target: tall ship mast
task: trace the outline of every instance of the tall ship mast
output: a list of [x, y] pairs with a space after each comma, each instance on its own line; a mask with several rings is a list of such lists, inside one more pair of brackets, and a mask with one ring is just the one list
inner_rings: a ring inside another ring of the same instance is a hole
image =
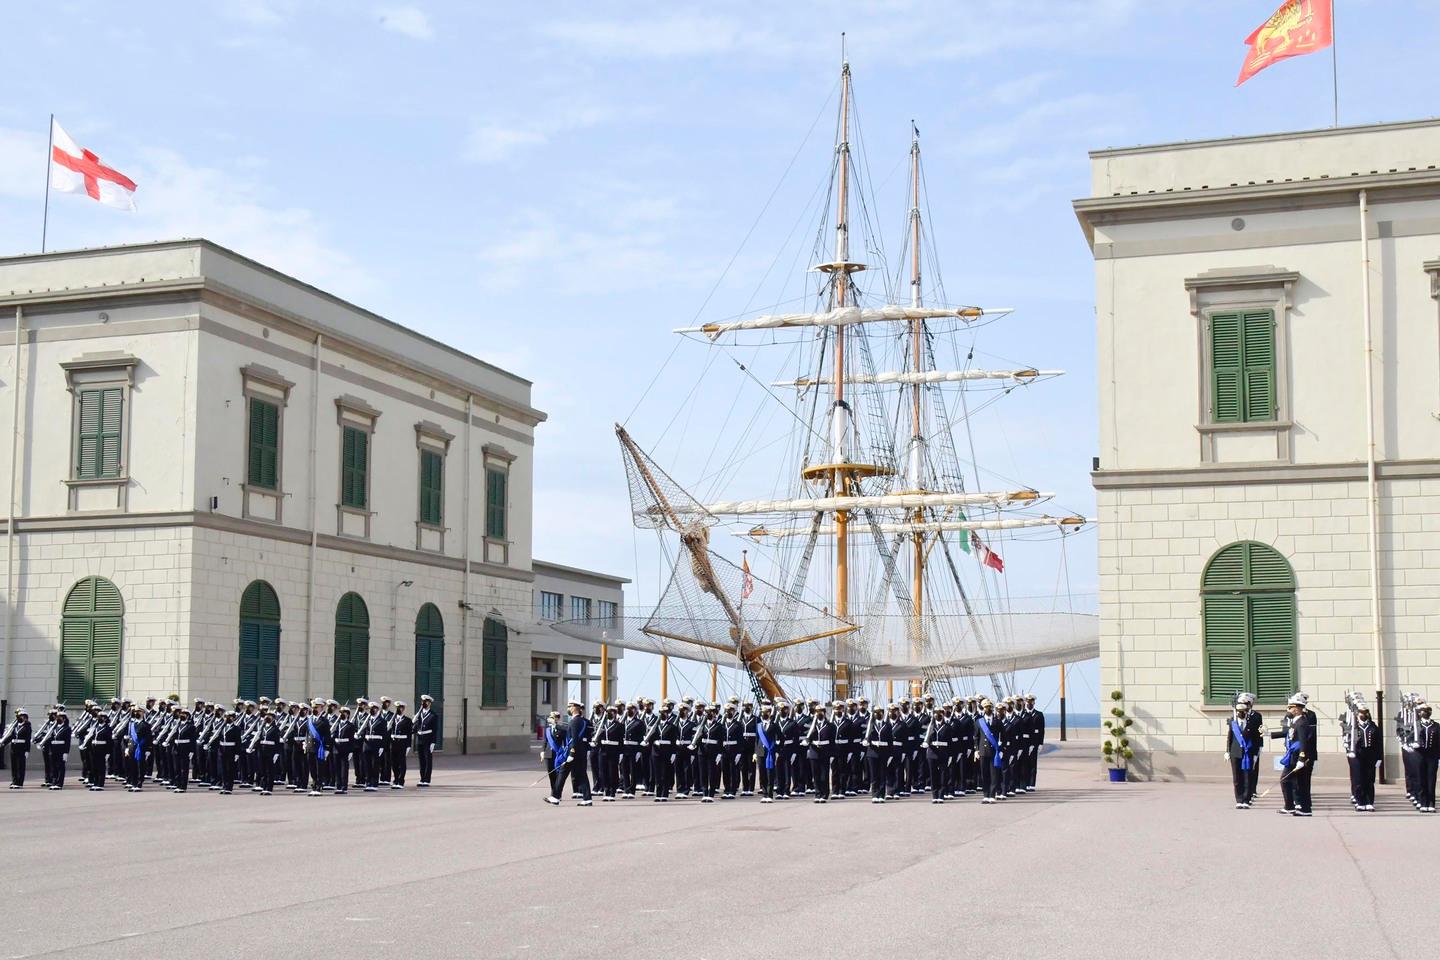
[[[857, 171], [851, 145], [855, 100], [849, 63], [842, 63], [830, 192], [833, 221], [824, 215], [816, 236], [832, 235], [827, 252], [808, 271], [817, 278], [813, 312], [747, 315], [675, 330], [713, 349], [784, 353], [776, 380], [758, 380], [756, 366], [735, 362], [764, 407], [782, 406], [787, 414], [772, 440], [761, 445], [748, 427], [738, 439], [729, 462], [752, 462], [766, 447], [783, 446], [786, 456], [770, 496], [740, 500], [696, 497], [649, 455], [623, 425], [616, 425], [636, 526], [657, 531], [665, 555], [678, 537], [672, 570], [653, 611], [617, 622], [574, 621], [557, 625], [562, 632], [619, 646], [742, 669], [756, 697], [780, 698], [789, 682], [826, 680], [834, 698], [852, 697], [858, 684], [909, 682], [911, 694], [982, 678], [999, 694], [1016, 670], [1086, 659], [1099, 653], [1094, 618], [1067, 611], [1017, 611], [1005, 599], [1000, 555], [987, 539], [1038, 532], [1060, 543], [1090, 522], [1074, 512], [1038, 512], [1054, 496], [1019, 483], [979, 486], [984, 471], [961, 455], [960, 442], [973, 449], [969, 396], [982, 390], [981, 404], [1061, 374], [1057, 369], [976, 367], [973, 339], [982, 327], [1009, 317], [1010, 309], [946, 304], [940, 284], [927, 285], [922, 161], [918, 128], [911, 122], [904, 243], [910, 296], [905, 304], [866, 294], [858, 280], [871, 267], [852, 252], [883, 258], [882, 244], [852, 245]], [[765, 576], [750, 569], [752, 549], [766, 564]], [[739, 565], [724, 554], [744, 542]], [[865, 227], [874, 203], [860, 197]]]

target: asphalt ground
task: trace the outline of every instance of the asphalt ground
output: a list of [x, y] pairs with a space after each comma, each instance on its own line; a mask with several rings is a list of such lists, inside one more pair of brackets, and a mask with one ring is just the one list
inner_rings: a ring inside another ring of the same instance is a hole
[[1382, 957], [1430, 951], [1440, 925], [1432, 894], [1440, 851], [1440, 816], [1415, 814], [1394, 786], [1381, 787], [1376, 814], [1353, 813], [1336, 781], [1317, 781], [1316, 816], [1307, 820], [1277, 816], [1279, 789], [1250, 811], [1235, 811], [1228, 783], [1111, 784], [1101, 781], [1094, 742], [1069, 743], [1041, 759], [1040, 792], [988, 807], [970, 798], [937, 807], [918, 797], [877, 807], [860, 798], [818, 806], [808, 800], [651, 803], [648, 799], [555, 808], [543, 803], [538, 762], [514, 757], [439, 758], [433, 789], [328, 797], [145, 793], [32, 790], [0, 792], [0, 868], [10, 892], [0, 934], [0, 957], [144, 958], [255, 956], [389, 958], [633, 957], [736, 958], [995, 956], [1088, 958], [1261, 956]]

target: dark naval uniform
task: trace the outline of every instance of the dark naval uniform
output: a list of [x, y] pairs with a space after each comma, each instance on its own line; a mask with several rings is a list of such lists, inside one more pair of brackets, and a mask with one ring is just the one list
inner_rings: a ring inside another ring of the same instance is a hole
[[11, 724], [0, 738], [0, 748], [8, 747], [12, 781], [11, 789], [23, 788], [26, 774], [26, 769], [29, 753], [32, 748], [32, 725], [27, 715], [20, 714]]

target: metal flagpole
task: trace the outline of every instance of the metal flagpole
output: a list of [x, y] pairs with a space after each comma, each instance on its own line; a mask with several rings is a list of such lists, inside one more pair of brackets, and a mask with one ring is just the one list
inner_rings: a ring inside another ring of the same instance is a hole
[[1330, 0], [1331, 6], [1331, 24], [1332, 36], [1331, 40], [1332, 60], [1332, 86], [1333, 108], [1333, 127], [1338, 127], [1339, 123], [1338, 112], [1338, 41], [1335, 28], [1335, 0]]
[[41, 253], [45, 253], [48, 237], [48, 203], [50, 192], [50, 166], [52, 162], [53, 149], [54, 116], [52, 112], [47, 133], [47, 147], [45, 157], [46, 174], [45, 179], [45, 188], [44, 211], [42, 223], [42, 238]]

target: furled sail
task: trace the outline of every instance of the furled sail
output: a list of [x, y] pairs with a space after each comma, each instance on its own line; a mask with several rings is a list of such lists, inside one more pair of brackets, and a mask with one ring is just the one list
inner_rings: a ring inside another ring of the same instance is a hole
[[[886, 371], [873, 374], [858, 374], [844, 378], [845, 384], [910, 385], [988, 380], [1009, 381], [1025, 383], [1041, 377], [1045, 378], [1064, 375], [1064, 371], [1027, 369], [1011, 370], [972, 370], [957, 370]], [[818, 385], [831, 385], [834, 378], [821, 377], [772, 382], [771, 386], [791, 386], [802, 389]]]
[[977, 320], [983, 317], [1003, 316], [1012, 312], [1012, 308], [956, 307], [952, 308], [914, 307], [890, 304], [871, 308], [852, 306], [841, 307], [821, 313], [796, 313], [768, 315], [742, 320], [705, 324], [700, 326], [677, 328], [675, 333], [702, 333], [713, 339], [727, 332], [798, 327], [840, 327], [872, 322], [956, 318], [967, 320]]
[[723, 501], [686, 508], [714, 515], [746, 515], [848, 511], [868, 509], [915, 509], [972, 506], [1000, 506], [1012, 503], [1032, 503], [1038, 500], [1053, 498], [1054, 494], [1027, 490], [1004, 492], [984, 492], [904, 493], [868, 496], [841, 496], [763, 500]]

